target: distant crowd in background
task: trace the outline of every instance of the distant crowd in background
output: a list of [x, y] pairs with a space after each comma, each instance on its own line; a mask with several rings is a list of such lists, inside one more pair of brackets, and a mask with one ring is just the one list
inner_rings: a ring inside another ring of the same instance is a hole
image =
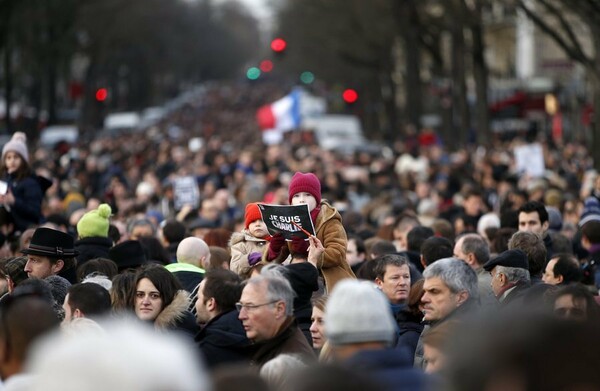
[[[211, 86], [203, 95], [145, 133], [101, 136], [77, 145], [58, 144], [53, 150], [35, 149], [19, 131], [3, 148], [0, 170], [0, 292], [0, 371], [5, 390], [132, 390], [364, 390], [599, 389], [600, 323], [600, 175], [594, 171], [586, 145], [575, 143], [558, 144], [539, 139], [546, 167], [541, 175], [533, 177], [517, 170], [514, 147], [533, 142], [530, 135], [450, 152], [432, 129], [410, 130], [376, 154], [360, 150], [348, 155], [320, 149], [307, 132], [289, 132], [281, 145], [264, 146], [253, 121], [257, 107], [277, 97], [269, 86]], [[260, 205], [306, 205], [315, 232], [286, 238], [266, 228]]]

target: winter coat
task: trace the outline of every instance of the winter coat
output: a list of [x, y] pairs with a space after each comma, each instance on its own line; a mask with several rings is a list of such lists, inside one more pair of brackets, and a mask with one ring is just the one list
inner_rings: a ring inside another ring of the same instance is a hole
[[312, 308], [311, 299], [314, 291], [318, 291], [318, 272], [314, 265], [307, 262], [301, 262], [299, 263], [293, 263], [285, 266], [286, 273], [286, 277], [289, 281], [296, 295], [293, 304], [295, 318], [298, 326], [305, 336], [308, 342], [312, 344], [312, 338], [309, 330], [311, 325]]
[[292, 354], [297, 355], [304, 361], [312, 361], [316, 359], [315, 353], [298, 327], [293, 317], [289, 317], [280, 328], [277, 334], [273, 338], [255, 344], [256, 350], [252, 357], [251, 364], [255, 366], [262, 367], [265, 363], [281, 354]]
[[415, 352], [414, 361], [415, 367], [424, 369], [425, 365], [424, 356], [422, 334], [430, 327], [435, 327], [449, 320], [455, 320], [459, 322], [467, 322], [472, 320], [471, 318], [477, 314], [480, 307], [478, 302], [473, 299], [469, 299], [444, 318], [431, 323], [425, 326], [419, 338]]
[[420, 371], [412, 366], [412, 357], [405, 352], [394, 349], [370, 349], [359, 351], [342, 363], [343, 365], [355, 372], [365, 375], [381, 385], [380, 389], [391, 391], [399, 390], [406, 391], [417, 391], [429, 389], [427, 376]]
[[248, 261], [248, 256], [250, 253], [257, 252], [263, 254], [267, 247], [268, 242], [265, 239], [257, 238], [251, 235], [248, 230], [244, 229], [243, 231], [233, 233], [230, 239], [229, 244], [231, 255], [230, 270], [240, 275], [244, 275], [249, 272], [251, 268]]
[[201, 351], [204, 360], [209, 368], [214, 368], [220, 365], [238, 362], [249, 362], [253, 351], [252, 343], [247, 337], [241, 321], [238, 318], [239, 314], [237, 310], [232, 310], [221, 314], [210, 320], [196, 335], [195, 340]]
[[396, 349], [405, 350], [409, 352], [412, 358], [414, 356], [420, 336], [423, 330], [424, 326], [421, 322], [422, 316], [416, 316], [410, 312], [408, 308], [405, 308], [397, 314], [396, 319], [399, 328], [398, 339], [396, 345]]
[[188, 309], [194, 316], [196, 312], [195, 307], [195, 302], [197, 298], [198, 290], [198, 286], [204, 277], [205, 273], [204, 269], [198, 267], [190, 264], [177, 262], [179, 263], [173, 263], [165, 266], [165, 268], [175, 276], [185, 291], [189, 293], [190, 304]]
[[78, 254], [76, 258], [78, 266], [92, 259], [99, 258], [109, 258], [109, 251], [113, 244], [109, 238], [105, 237], [88, 237], [80, 239], [75, 242], [74, 247]]
[[523, 298], [526, 292], [527, 292], [531, 285], [527, 282], [519, 281], [500, 301], [500, 307], [503, 308], [509, 307], [517, 308], [522, 305]]
[[[317, 216], [315, 224], [315, 235], [321, 242], [325, 250], [317, 264], [318, 269], [324, 280], [327, 291], [331, 292], [337, 282], [346, 278], [356, 278], [346, 260], [347, 237], [342, 222], [341, 216], [337, 210], [325, 201], [321, 201], [320, 210]], [[287, 247], [283, 247], [278, 257], [272, 261], [281, 263], [287, 259], [290, 254], [289, 242]]]
[[187, 310], [190, 303], [189, 294], [183, 290], [179, 290], [176, 294], [172, 302], [162, 310], [154, 321], [154, 325], [155, 329], [163, 331], [171, 330], [179, 332], [192, 338], [195, 336], [198, 331], [198, 327], [195, 319], [192, 314]]
[[182, 286], [184, 290], [191, 294], [202, 280], [204, 278], [205, 270], [201, 268], [194, 265], [180, 262], [176, 263], [173, 263], [165, 266], [165, 268], [173, 274], [178, 280]]
[[42, 177], [33, 175], [20, 180], [16, 180], [13, 175], [9, 175], [4, 179], [8, 182], [8, 186], [14, 197], [15, 201], [13, 205], [10, 205], [10, 214], [14, 222], [15, 230], [22, 232], [31, 226], [41, 224], [43, 215], [42, 217], [41, 205], [45, 191], [49, 188], [52, 182]]

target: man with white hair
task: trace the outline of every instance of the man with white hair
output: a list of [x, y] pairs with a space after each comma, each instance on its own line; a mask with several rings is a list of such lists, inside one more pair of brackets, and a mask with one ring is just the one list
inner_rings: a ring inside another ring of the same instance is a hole
[[530, 276], [528, 259], [526, 254], [522, 251], [518, 249], [514, 249], [505, 251], [486, 263], [483, 268], [491, 274], [491, 287], [499, 302], [504, 306], [513, 303], [518, 303], [530, 286]]
[[296, 324], [293, 314], [294, 291], [286, 278], [270, 276], [257, 276], [248, 280], [242, 292], [240, 301], [235, 305], [239, 312], [238, 317], [242, 322], [247, 337], [254, 343], [257, 350], [251, 360], [252, 364], [261, 367], [267, 362], [281, 354], [297, 354], [304, 360], [309, 361], [315, 358], [314, 353], [306, 338]]
[[170, 264], [165, 266], [178, 280], [184, 289], [191, 294], [191, 305], [189, 309], [195, 314], [195, 309], [194, 304], [197, 298], [197, 289], [204, 276], [206, 266], [210, 261], [210, 253], [209, 246], [202, 239], [195, 237], [189, 237], [182, 240], [177, 248], [176, 257], [177, 255], [177, 263]]

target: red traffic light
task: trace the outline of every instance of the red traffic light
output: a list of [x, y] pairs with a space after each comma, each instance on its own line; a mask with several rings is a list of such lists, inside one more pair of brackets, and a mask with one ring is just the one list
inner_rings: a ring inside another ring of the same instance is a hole
[[273, 70], [273, 62], [270, 60], [264, 60], [260, 63], [259, 67], [262, 72], [269, 72]]
[[107, 89], [105, 88], [101, 88], [97, 90], [95, 96], [97, 101], [101, 102], [105, 101], [108, 95]]
[[353, 89], [346, 89], [345, 91], [344, 89], [342, 96], [343, 100], [347, 103], [353, 103], [357, 101], [358, 99], [358, 93]]
[[276, 38], [272, 40], [271, 45], [271, 49], [275, 52], [279, 53], [283, 52], [286, 48], [287, 47], [287, 43], [284, 39], [280, 38]]

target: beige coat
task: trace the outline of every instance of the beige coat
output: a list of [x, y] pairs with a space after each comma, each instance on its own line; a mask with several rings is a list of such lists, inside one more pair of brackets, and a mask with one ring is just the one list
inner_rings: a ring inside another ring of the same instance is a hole
[[246, 275], [251, 268], [248, 261], [248, 255], [253, 252], [258, 252], [264, 255], [268, 242], [264, 239], [257, 238], [251, 235], [248, 230], [244, 230], [241, 232], [234, 232], [231, 237], [229, 244], [231, 255], [230, 270], [240, 275]]

